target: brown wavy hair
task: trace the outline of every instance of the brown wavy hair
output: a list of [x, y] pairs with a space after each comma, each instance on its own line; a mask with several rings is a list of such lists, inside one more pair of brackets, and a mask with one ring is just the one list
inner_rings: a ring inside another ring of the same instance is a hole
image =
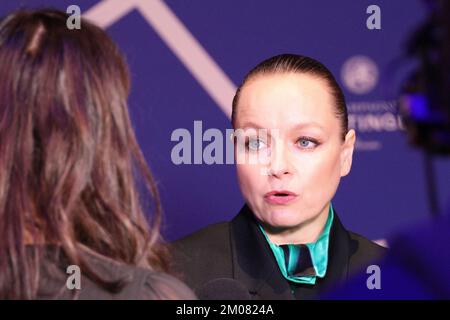
[[[127, 109], [127, 99], [130, 87], [129, 73], [125, 62], [117, 47], [104, 31], [83, 19], [80, 29], [69, 30], [66, 25], [68, 15], [56, 10], [42, 9], [33, 11], [21, 10], [6, 16], [0, 22], [0, 298], [36, 298], [39, 284], [39, 267], [42, 257], [39, 244], [56, 244], [70, 263], [79, 265], [84, 275], [109, 291], [120, 291], [121, 284], [110, 282], [94, 271], [85, 260], [83, 252], [91, 251], [119, 262], [163, 271], [167, 269], [166, 252], [159, 231], [161, 209], [156, 186], [135, 137]], [[144, 205], [142, 185], [150, 202]], [[144, 207], [152, 209], [152, 216], [144, 215]]]

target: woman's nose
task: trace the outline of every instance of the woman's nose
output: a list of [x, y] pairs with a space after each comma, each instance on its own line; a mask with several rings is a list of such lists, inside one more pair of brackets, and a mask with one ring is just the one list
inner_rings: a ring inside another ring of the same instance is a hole
[[284, 176], [289, 175], [292, 173], [290, 168], [288, 156], [286, 148], [284, 146], [280, 146], [272, 150], [272, 157], [271, 155], [268, 171], [268, 176], [273, 176], [280, 179]]

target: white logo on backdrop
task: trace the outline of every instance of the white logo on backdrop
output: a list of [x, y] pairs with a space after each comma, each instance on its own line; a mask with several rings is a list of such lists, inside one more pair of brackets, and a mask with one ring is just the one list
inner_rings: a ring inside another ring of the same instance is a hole
[[[359, 101], [347, 101], [349, 127], [354, 129], [359, 133], [372, 133], [395, 132], [403, 129], [403, 125], [402, 120], [397, 110], [397, 104], [395, 100], [391, 101], [366, 101], [358, 99]], [[346, 60], [341, 69], [341, 79], [343, 84], [349, 92], [359, 95], [363, 95], [372, 91], [376, 86], [379, 80], [379, 69], [376, 63], [369, 57], [362, 55], [355, 55]], [[359, 137], [356, 144], [356, 150], [361, 151], [377, 151], [382, 149], [383, 144], [381, 140], [377, 139], [370, 139], [368, 135], [369, 140]]]
[[357, 55], [349, 58], [343, 65], [341, 71], [341, 78], [343, 83], [350, 92], [361, 95], [370, 92], [376, 85], [378, 81], [379, 74], [377, 66], [373, 60], [366, 56], [361, 55]]

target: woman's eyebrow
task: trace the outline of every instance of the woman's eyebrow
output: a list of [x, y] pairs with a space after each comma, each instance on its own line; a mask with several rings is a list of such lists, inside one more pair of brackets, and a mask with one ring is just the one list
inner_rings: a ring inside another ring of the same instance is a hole
[[325, 131], [325, 128], [320, 124], [316, 122], [305, 122], [303, 123], [299, 123], [295, 125], [294, 125], [289, 129], [294, 130], [302, 129], [307, 128], [313, 127], [311, 128], [317, 128], [323, 131]]
[[249, 122], [245, 122], [242, 126], [243, 129], [251, 128], [260, 129], [266, 129], [265, 127], [251, 121], [247, 121]]
[[[296, 130], [308, 128], [317, 128], [325, 132], [325, 128], [320, 124], [316, 122], [312, 121], [310, 122], [306, 122], [298, 123], [287, 128], [289, 130]], [[250, 128], [259, 129], [267, 129], [267, 127], [263, 126], [251, 121], [247, 121], [240, 127], [243, 129], [252, 129]]]

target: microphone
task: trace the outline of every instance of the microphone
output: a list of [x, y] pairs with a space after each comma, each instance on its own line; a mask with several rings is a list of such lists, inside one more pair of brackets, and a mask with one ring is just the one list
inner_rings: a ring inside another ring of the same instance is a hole
[[196, 291], [199, 300], [252, 300], [247, 288], [243, 284], [236, 280], [229, 278], [218, 278], [212, 280], [208, 282], [198, 289]]

